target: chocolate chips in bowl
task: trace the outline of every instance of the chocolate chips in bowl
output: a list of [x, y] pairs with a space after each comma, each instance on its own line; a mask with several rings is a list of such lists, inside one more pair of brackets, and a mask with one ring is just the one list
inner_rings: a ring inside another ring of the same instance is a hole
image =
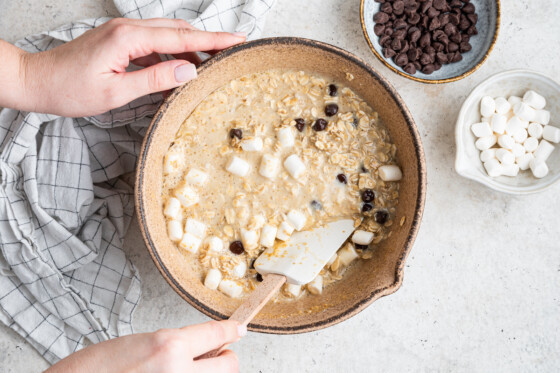
[[486, 1], [468, 0], [362, 0], [362, 22], [367, 41], [376, 55], [391, 68], [401, 74], [416, 80], [427, 82], [442, 82], [460, 79], [475, 70], [487, 57], [495, 41], [498, 32], [499, 4], [497, 0]]

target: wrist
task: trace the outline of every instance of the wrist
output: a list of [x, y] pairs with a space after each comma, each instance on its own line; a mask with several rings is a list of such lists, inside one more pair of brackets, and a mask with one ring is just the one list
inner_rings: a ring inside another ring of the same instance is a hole
[[22, 110], [36, 112], [46, 113], [50, 112], [54, 109], [53, 104], [53, 97], [49, 92], [51, 87], [52, 65], [49, 52], [30, 53], [22, 51], [19, 60], [18, 79], [19, 93]]

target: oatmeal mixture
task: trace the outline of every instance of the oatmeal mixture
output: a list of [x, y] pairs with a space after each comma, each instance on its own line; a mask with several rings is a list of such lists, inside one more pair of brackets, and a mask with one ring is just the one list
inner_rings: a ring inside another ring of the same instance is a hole
[[267, 247], [289, 239], [293, 232], [310, 229], [341, 218], [353, 218], [357, 229], [353, 236], [328, 263], [317, 278], [306, 286], [285, 285], [276, 300], [297, 298], [307, 293], [320, 294], [324, 287], [340, 278], [353, 260], [371, 258], [375, 244], [388, 237], [398, 198], [399, 182], [402, 175], [396, 163], [396, 146], [392, 144], [387, 130], [379, 123], [377, 113], [348, 87], [324, 77], [302, 71], [271, 70], [244, 76], [215, 91], [204, 100], [182, 124], [164, 160], [163, 206], [170, 238], [199, 269], [201, 281], [209, 288], [216, 289], [232, 297], [241, 297], [254, 289], [262, 278], [253, 268], [252, 263]]

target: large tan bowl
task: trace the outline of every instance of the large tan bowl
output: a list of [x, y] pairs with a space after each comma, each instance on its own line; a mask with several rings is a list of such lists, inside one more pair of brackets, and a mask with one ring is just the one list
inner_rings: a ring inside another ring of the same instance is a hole
[[[200, 102], [212, 92], [232, 80], [246, 74], [276, 68], [298, 69], [323, 74], [348, 85], [378, 111], [382, 122], [387, 126], [398, 149], [398, 161], [403, 171], [397, 215], [390, 238], [375, 248], [373, 258], [359, 263], [340, 281], [326, 288], [321, 296], [311, 296], [289, 303], [268, 304], [248, 327], [253, 331], [286, 334], [312, 331], [338, 323], [356, 314], [380, 297], [395, 292], [402, 284], [404, 264], [419, 229], [425, 199], [426, 175], [424, 154], [420, 138], [411, 115], [400, 97], [389, 83], [362, 60], [345, 51], [327, 44], [301, 38], [271, 38], [250, 42], [225, 50], [203, 64], [198, 70], [198, 78], [177, 89], [164, 102], [152, 122], [144, 141], [138, 163], [136, 186], [137, 213], [144, 238], [155, 264], [175, 291], [194, 307], [215, 320], [227, 318], [242, 302], [206, 288], [191, 270], [187, 258], [181, 254], [167, 236], [161, 198], [163, 158], [180, 126]], [[356, 77], [351, 81], [346, 80], [347, 72]], [[398, 223], [406, 217], [402, 226]]]

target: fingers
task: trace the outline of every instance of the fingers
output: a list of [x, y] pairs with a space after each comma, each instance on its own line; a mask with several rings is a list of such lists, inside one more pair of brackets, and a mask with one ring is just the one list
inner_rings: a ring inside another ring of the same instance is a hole
[[214, 373], [215, 372], [221, 373], [226, 372], [239, 372], [239, 363], [238, 359], [236, 355], [233, 351], [229, 350], [224, 350], [219, 356], [214, 358], [208, 359], [199, 360], [194, 363], [195, 371], [201, 373], [210, 372]]
[[161, 62], [138, 71], [123, 73], [119, 84], [119, 91], [122, 92], [128, 102], [138, 97], [152, 93], [172, 89], [181, 85], [197, 77], [195, 65], [183, 60], [171, 60], [169, 61]]
[[246, 37], [244, 33], [238, 34], [234, 34], [223, 32], [209, 32], [184, 28], [154, 27], [144, 27], [125, 25], [125, 27], [120, 27], [120, 31], [115, 30], [114, 34], [123, 47], [129, 49], [129, 59], [135, 59], [147, 55], [154, 52], [160, 53], [175, 54], [189, 52], [219, 50], [244, 42]]
[[193, 356], [199, 356], [207, 352], [220, 347], [225, 344], [231, 343], [236, 341], [246, 333], [246, 328], [238, 328], [239, 322], [227, 320], [218, 322], [214, 321], [190, 326], [180, 329], [186, 333], [187, 345], [192, 346], [192, 352]]
[[156, 64], [162, 62], [161, 58], [158, 53], [153, 53], [146, 56], [140, 57], [131, 61], [129, 61], [135, 65], [143, 67], [148, 67]]
[[182, 19], [166, 18], [137, 19], [123, 18], [115, 18], [106, 23], [110, 25], [115, 26], [122, 24], [127, 24], [148, 27], [162, 27], [196, 29], [198, 29]]
[[186, 60], [198, 66], [202, 61], [201, 59], [196, 52], [188, 52], [186, 53], [175, 54], [172, 56], [177, 59]]

